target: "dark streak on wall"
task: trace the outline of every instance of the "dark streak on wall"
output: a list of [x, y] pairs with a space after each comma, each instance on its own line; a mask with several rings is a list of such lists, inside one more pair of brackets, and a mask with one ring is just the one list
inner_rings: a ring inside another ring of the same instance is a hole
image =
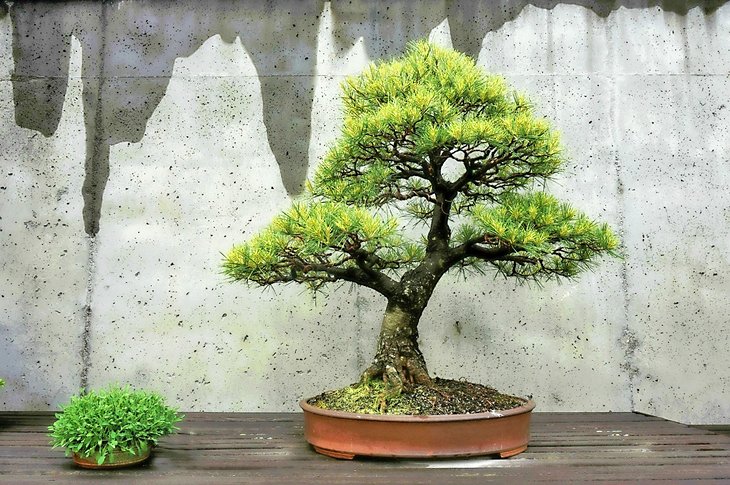
[[[307, 172], [311, 113], [316, 65], [317, 33], [324, 0], [277, 2], [270, 0], [240, 2], [187, 0], [148, 2], [0, 2], [0, 19], [10, 12], [13, 25], [13, 49], [15, 68], [12, 78], [17, 125], [51, 136], [58, 126], [67, 86], [71, 34], [76, 36], [82, 44], [86, 146], [86, 178], [83, 186], [85, 231], [93, 237], [98, 232], [104, 190], [109, 174], [109, 148], [117, 142], [138, 142], [144, 134], [146, 124], [165, 93], [176, 57], [189, 56], [209, 38], [219, 33], [225, 42], [233, 42], [238, 35], [252, 58], [259, 75], [268, 141], [280, 168], [283, 184], [291, 195], [300, 193]], [[580, 5], [604, 17], [619, 8], [658, 8], [680, 14], [699, 6], [709, 15], [727, 0], [626, 0], [600, 1], [503, 0], [499, 2], [464, 0], [434, 0], [419, 2], [400, 0], [332, 2], [336, 41], [340, 50], [349, 49], [361, 35], [370, 56], [375, 59], [400, 54], [408, 41], [425, 36], [446, 17], [449, 21], [454, 47], [474, 57], [478, 56], [484, 35], [515, 19], [528, 4], [548, 10], [559, 4]]]
[[70, 32], [65, 32], [54, 6], [49, 4], [39, 4], [31, 6], [26, 4], [21, 10], [19, 6], [12, 7], [14, 72], [12, 78], [16, 123], [20, 126], [38, 131], [46, 136], [51, 136], [58, 126], [66, 90], [68, 73]]
[[17, 125], [51, 136], [57, 129], [66, 92], [71, 34], [79, 38], [83, 53], [82, 69], [86, 136], [86, 173], [83, 189], [85, 231], [92, 237], [98, 232], [104, 191], [109, 174], [109, 151], [111, 145], [122, 142], [138, 142], [144, 134], [147, 122], [165, 93], [176, 58], [190, 56], [208, 39], [218, 33], [229, 44], [239, 37], [252, 59], [260, 76], [264, 112], [263, 117], [270, 146], [280, 167], [282, 180], [289, 194], [300, 193], [307, 174], [311, 111], [316, 63], [316, 38], [323, 1], [293, 2], [285, 7], [276, 7], [275, 2], [261, 0], [237, 4], [227, 2], [191, 3], [183, 6], [180, 2], [130, 2], [119, 8], [115, 2], [16, 2], [9, 7], [13, 25], [13, 47], [15, 70], [12, 77]]
[[581, 6], [604, 18], [620, 7], [632, 9], [649, 8], [660, 8], [665, 11], [686, 15], [691, 8], [700, 7], [705, 14], [711, 14], [728, 0], [569, 0], [565, 1], [551, 0], [431, 0], [416, 2], [405, 0], [377, 0], [350, 2], [334, 0], [332, 4], [332, 12], [335, 20], [334, 35], [340, 51], [347, 49], [362, 35], [365, 40], [365, 46], [371, 58], [376, 59], [400, 54], [408, 41], [424, 37], [445, 18], [448, 18], [454, 48], [476, 58], [479, 54], [484, 37], [489, 33], [500, 29], [503, 25], [516, 19], [527, 5], [543, 9], [551, 9], [562, 4]]
[[[87, 44], [98, 44], [98, 52], [85, 51], [82, 63], [82, 73], [84, 80], [83, 98], [86, 133], [85, 178], [82, 188], [82, 193], [84, 201], [83, 218], [86, 233], [93, 237], [98, 233], [103, 196], [110, 172], [109, 161], [110, 148], [105, 139], [104, 106], [106, 83], [105, 68], [107, 52], [107, 16], [108, 6], [104, 4], [98, 4], [98, 20], [96, 29], [86, 29], [89, 33], [98, 37], [91, 43], [87, 38]], [[90, 55], [94, 55], [91, 59], [86, 58]]]

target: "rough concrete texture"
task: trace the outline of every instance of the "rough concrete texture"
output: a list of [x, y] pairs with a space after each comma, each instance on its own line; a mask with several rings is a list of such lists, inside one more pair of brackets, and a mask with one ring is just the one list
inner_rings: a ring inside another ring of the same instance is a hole
[[[78, 58], [70, 67], [66, 98], [59, 111], [59, 122], [53, 134], [47, 137], [36, 131], [19, 127], [14, 122], [13, 87], [9, 77], [13, 70], [10, 18], [0, 18], [0, 138], [2, 145], [0, 152], [0, 298], [1, 372], [8, 385], [1, 394], [6, 409], [47, 409], [78, 390], [82, 366], [83, 337], [86, 319], [87, 289], [87, 272], [89, 261], [89, 246], [79, 214], [83, 207], [80, 195], [83, 178], [83, 152], [84, 138], [83, 111], [81, 99], [82, 83]], [[80, 47], [77, 42], [70, 48], [80, 55]]]
[[252, 235], [290, 202], [336, 135], [341, 117], [337, 86], [345, 75], [359, 73], [371, 60], [400, 54], [408, 41], [426, 36], [472, 55], [488, 70], [505, 75], [515, 88], [525, 91], [562, 133], [573, 164], [550, 190], [620, 230], [626, 259], [606, 262], [577, 282], [532, 289], [489, 277], [463, 282], [456, 275], [443, 281], [422, 320], [422, 346], [433, 374], [483, 382], [518, 394], [532, 394], [542, 411], [638, 411], [690, 423], [730, 422], [730, 343], [727, 331], [730, 203], [729, 137], [730, 7], [723, 1], [526, 1], [324, 2], [184, 2], [0, 2], [0, 244], [2, 248], [0, 288], [1, 376], [9, 383], [0, 396], [6, 409], [50, 409], [81, 387], [123, 382], [159, 390], [183, 410], [293, 410], [298, 398], [354, 381], [373, 351], [384, 300], [367, 290], [345, 287], [315, 301], [294, 285], [269, 291], [226, 283], [219, 273], [220, 253]]

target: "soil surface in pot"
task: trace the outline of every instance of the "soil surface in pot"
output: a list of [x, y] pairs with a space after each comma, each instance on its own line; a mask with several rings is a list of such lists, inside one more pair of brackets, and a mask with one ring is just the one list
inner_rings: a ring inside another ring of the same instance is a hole
[[344, 388], [325, 392], [308, 400], [308, 404], [324, 409], [363, 414], [424, 415], [470, 414], [511, 409], [525, 404], [525, 399], [501, 393], [490, 387], [461, 380], [453, 380], [434, 378], [432, 386], [422, 385], [414, 385], [412, 390], [402, 392], [398, 395], [389, 395], [388, 390], [382, 381], [372, 381], [366, 384], [354, 384]]

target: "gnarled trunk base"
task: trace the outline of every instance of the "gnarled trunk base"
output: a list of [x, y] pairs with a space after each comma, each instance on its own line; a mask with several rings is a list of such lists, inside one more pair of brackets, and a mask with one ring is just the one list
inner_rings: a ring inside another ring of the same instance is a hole
[[394, 304], [389, 303], [383, 321], [377, 351], [371, 366], [362, 373], [360, 381], [364, 383], [372, 379], [383, 378], [389, 390], [389, 394], [396, 395], [411, 389], [414, 384], [432, 385], [432, 380], [428, 373], [425, 361], [417, 342], [418, 337], [417, 324], [421, 312], [409, 312]]

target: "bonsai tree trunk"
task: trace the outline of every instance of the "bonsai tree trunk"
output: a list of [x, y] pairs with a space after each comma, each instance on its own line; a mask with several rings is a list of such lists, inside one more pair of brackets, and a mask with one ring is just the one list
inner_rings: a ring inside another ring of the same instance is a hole
[[365, 383], [380, 376], [385, 382], [390, 394], [398, 395], [404, 390], [410, 390], [414, 384], [432, 385], [432, 380], [428, 372], [425, 360], [418, 344], [418, 323], [437, 284], [448, 268], [444, 258], [437, 250], [419, 266], [403, 275], [397, 287], [388, 297], [388, 302], [381, 326], [376, 353], [371, 366], [361, 375], [360, 382]]
[[418, 331], [417, 326], [425, 305], [409, 305], [390, 299], [388, 303], [382, 323], [376, 353], [372, 364], [361, 376], [362, 383], [375, 378], [382, 377], [392, 394], [396, 394], [411, 388], [413, 384], [423, 384], [430, 385], [431, 381], [423, 355], [418, 346]]

